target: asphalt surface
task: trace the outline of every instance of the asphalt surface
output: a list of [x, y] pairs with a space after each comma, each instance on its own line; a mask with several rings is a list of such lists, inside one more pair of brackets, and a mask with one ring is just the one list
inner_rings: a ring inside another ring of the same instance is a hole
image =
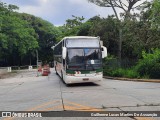
[[[75, 85], [66, 86], [59, 77], [56, 75], [54, 70], [52, 68], [50, 76], [37, 76], [37, 72], [35, 70], [31, 71], [22, 71], [16, 76], [12, 78], [0, 79], [0, 111], [160, 111], [160, 83], [135, 82], [131, 81], [121, 81], [117, 80], [105, 79], [101, 82], [97, 83], [73, 84]], [[146, 119], [144, 120], [152, 119], [156, 120], [160, 119], [160, 118], [156, 117], [152, 118], [136, 117], [119, 117], [121, 118], [113, 117], [106, 118], [104, 117], [86, 117], [82, 118], [78, 117], [76, 118], [74, 117], [70, 118], [66, 117], [65, 119], [74, 119], [72, 120], [79, 119], [83, 119], [87, 120], [94, 119], [103, 120], [107, 119], [112, 120], [118, 119], [125, 120], [132, 120], [136, 119], [139, 120]], [[46, 118], [49, 119], [53, 119], [60, 120], [65, 118], [59, 117], [55, 118]], [[3, 119], [7, 120], [8, 118], [3, 118]], [[31, 119], [29, 118], [22, 118], [25, 119]], [[10, 118], [8, 119], [16, 119], [14, 118]], [[45, 117], [40, 119], [46, 119]]]

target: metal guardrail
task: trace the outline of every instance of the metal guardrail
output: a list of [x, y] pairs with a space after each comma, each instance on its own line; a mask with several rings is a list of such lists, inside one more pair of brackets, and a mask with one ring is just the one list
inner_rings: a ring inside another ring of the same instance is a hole
[[11, 72], [13, 70], [28, 70], [37, 69], [37, 65], [27, 65], [23, 66], [14, 66], [4, 67], [0, 67], [0, 74], [6, 73], [7, 72]]
[[24, 66], [9, 66], [13, 69], [11, 70], [22, 70], [29, 69], [29, 66], [32, 66], [33, 69], [37, 68], [37, 65], [26, 65]]
[[7, 72], [7, 68], [5, 67], [0, 67], [0, 74], [6, 73]]

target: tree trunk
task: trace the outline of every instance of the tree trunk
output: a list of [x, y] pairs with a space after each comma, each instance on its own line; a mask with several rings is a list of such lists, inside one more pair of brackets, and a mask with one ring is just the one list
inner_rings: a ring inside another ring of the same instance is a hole
[[119, 67], [121, 67], [121, 58], [122, 44], [122, 28], [120, 26], [119, 31], [119, 35], [118, 48], [118, 55]]

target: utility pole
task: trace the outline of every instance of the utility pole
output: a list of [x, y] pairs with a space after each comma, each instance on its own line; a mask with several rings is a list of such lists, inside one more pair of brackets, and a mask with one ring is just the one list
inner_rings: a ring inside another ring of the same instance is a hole
[[36, 50], [37, 62], [37, 70], [38, 68], [38, 60], [39, 62], [38, 55], [38, 50]]
[[37, 62], [37, 78], [38, 76], [38, 50], [36, 50]]

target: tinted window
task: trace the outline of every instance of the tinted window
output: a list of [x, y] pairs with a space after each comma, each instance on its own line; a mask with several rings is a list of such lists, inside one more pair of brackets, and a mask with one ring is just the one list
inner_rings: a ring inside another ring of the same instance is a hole
[[68, 49], [67, 54], [67, 61], [68, 69], [74, 69], [78, 70], [76, 69], [81, 70], [79, 69], [83, 70], [81, 69], [85, 70], [87, 69], [88, 70], [98, 69], [100, 68], [102, 64], [101, 53], [100, 49], [93, 49], [85, 48], [83, 49]]

